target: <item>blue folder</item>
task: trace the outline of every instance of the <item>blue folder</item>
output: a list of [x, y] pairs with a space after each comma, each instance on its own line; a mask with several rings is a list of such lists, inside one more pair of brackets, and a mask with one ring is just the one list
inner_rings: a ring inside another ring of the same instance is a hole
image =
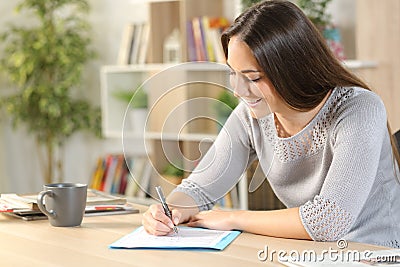
[[[186, 243], [179, 242], [179, 235], [186, 231], [191, 231], [193, 234], [197, 231], [203, 231], [207, 234], [211, 234], [215, 232], [220, 232], [220, 231], [201, 228], [196, 228], [180, 226], [179, 229], [180, 232], [177, 235], [177, 239], [169, 244], [164, 243], [159, 245], [155, 244], [142, 244], [143, 239], [146, 239], [146, 235], [149, 239], [158, 238], [164, 238], [145, 234], [143, 237], [143, 233], [144, 230], [143, 225], [132, 232], [119, 239], [110, 245], [109, 244], [109, 248], [114, 249], [179, 249], [202, 250], [222, 250], [226, 248], [241, 232], [236, 230], [228, 231], [222, 231], [226, 233], [226, 234], [223, 238], [216, 243], [211, 245], [206, 245], [200, 246], [197, 244], [193, 245]], [[139, 235], [141, 235], [137, 243], [133, 240], [138, 239]], [[184, 239], [184, 236], [180, 237]]]

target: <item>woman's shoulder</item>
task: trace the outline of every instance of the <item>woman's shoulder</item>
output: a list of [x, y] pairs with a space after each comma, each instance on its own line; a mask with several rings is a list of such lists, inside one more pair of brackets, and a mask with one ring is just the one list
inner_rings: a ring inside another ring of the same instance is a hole
[[380, 106], [384, 106], [383, 102], [379, 95], [376, 93], [370, 90], [364, 88], [358, 87], [349, 87], [354, 90], [354, 95], [356, 100], [365, 101], [366, 101], [370, 104], [372, 104]]
[[338, 87], [334, 93], [335, 94], [334, 99], [329, 105], [330, 115], [333, 124], [337, 126], [342, 125], [347, 125], [353, 127], [360, 127], [365, 128], [366, 124], [371, 125], [386, 127], [387, 116], [385, 107], [383, 102], [379, 95], [369, 90], [359, 87]]
[[361, 112], [363, 111], [367, 113], [386, 114], [385, 106], [382, 100], [379, 95], [374, 92], [364, 88], [358, 87], [339, 87], [334, 90], [337, 90], [336, 95], [336, 101], [333, 101], [338, 109], [337, 111], [338, 113], [346, 111], [353, 112]]

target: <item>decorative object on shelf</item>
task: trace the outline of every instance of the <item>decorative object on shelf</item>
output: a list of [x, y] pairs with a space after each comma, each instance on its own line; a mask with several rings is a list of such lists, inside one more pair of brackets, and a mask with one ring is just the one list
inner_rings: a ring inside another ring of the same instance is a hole
[[179, 29], [175, 28], [170, 35], [168, 35], [164, 43], [163, 48], [163, 62], [166, 63], [177, 63], [181, 62], [182, 58], [181, 53], [182, 47], [181, 49], [180, 34]]
[[163, 178], [167, 180], [170, 183], [176, 185], [180, 184], [184, 176], [184, 170], [178, 167], [178, 166], [171, 162], [166, 165], [162, 173]]
[[298, 4], [299, 6], [313, 23], [321, 32], [333, 54], [340, 60], [344, 60], [345, 58], [344, 48], [342, 44], [340, 31], [338, 27], [333, 24], [331, 16], [327, 11], [327, 7], [332, 0], [298, 0]]
[[217, 100], [218, 100], [215, 106], [218, 123], [217, 128], [218, 126], [218, 130], [220, 130], [233, 110], [234, 109], [235, 109], [239, 102], [238, 98], [234, 96], [232, 92], [230, 90], [226, 89], [225, 89], [218, 95]]
[[336, 26], [332, 25], [327, 25], [323, 30], [323, 35], [329, 47], [333, 53], [338, 59], [342, 61], [346, 59], [345, 53], [344, 52], [344, 48], [342, 42], [340, 30]]
[[87, 61], [94, 57], [94, 53], [89, 47], [91, 41], [89, 32], [90, 28], [85, 19], [89, 10], [89, 4], [84, 0], [49, 0], [45, 1], [25, 0], [16, 6], [17, 12], [24, 11], [23, 16], [30, 16], [36, 20], [30, 26], [24, 27], [13, 25], [7, 28], [1, 36], [1, 41], [4, 48], [0, 62], [0, 69], [7, 74], [16, 87], [13, 93], [2, 97], [0, 106], [5, 108], [10, 116], [14, 127], [24, 124], [27, 128], [28, 132], [34, 135], [38, 148], [39, 159], [43, 170], [44, 183], [58, 182], [63, 180], [63, 146], [65, 142], [71, 135], [79, 130], [90, 130], [100, 136], [101, 124], [100, 109], [92, 107], [88, 101], [71, 96], [81, 94], [76, 92], [81, 82], [82, 71]]
[[132, 91], [118, 91], [114, 93], [115, 97], [127, 103], [129, 109], [127, 113], [130, 119], [131, 125], [134, 132], [139, 133], [143, 132], [146, 124], [146, 120], [148, 112], [148, 96], [146, 92], [142, 87], [138, 87], [135, 91], [131, 92]]

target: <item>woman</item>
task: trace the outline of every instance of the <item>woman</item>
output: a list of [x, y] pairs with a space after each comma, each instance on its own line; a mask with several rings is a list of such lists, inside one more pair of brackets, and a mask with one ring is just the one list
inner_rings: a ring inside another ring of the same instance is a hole
[[[236, 19], [234, 23], [221, 37], [228, 65], [231, 70], [231, 83], [236, 96], [242, 100], [240, 105], [234, 110], [214, 144], [194, 172], [177, 187], [167, 200], [173, 207], [173, 222], [164, 214], [160, 205], [152, 205], [143, 217], [143, 225], [150, 234], [163, 235], [170, 233], [174, 223], [187, 223], [191, 226], [228, 230], [237, 229], [257, 234], [279, 237], [323, 241], [347, 240], [400, 248], [400, 187], [396, 176], [398, 160], [398, 154], [391, 142], [384, 105], [378, 96], [369, 90], [368, 86], [344, 68], [330, 52], [318, 31], [297, 6], [287, 1], [266, 1], [252, 7]], [[278, 198], [286, 205], [287, 209], [271, 211], [224, 211], [210, 210], [217, 199], [224, 195], [238, 180], [239, 176], [256, 158]]]

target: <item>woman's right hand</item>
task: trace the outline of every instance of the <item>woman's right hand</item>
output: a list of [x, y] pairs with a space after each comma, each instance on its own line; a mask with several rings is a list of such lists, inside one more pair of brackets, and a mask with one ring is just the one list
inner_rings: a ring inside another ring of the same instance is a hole
[[150, 234], [159, 236], [166, 235], [172, 232], [174, 225], [178, 225], [182, 216], [181, 212], [176, 209], [171, 209], [173, 221], [173, 223], [170, 218], [165, 214], [161, 204], [154, 204], [149, 207], [149, 209], [143, 214], [142, 223], [146, 231]]

